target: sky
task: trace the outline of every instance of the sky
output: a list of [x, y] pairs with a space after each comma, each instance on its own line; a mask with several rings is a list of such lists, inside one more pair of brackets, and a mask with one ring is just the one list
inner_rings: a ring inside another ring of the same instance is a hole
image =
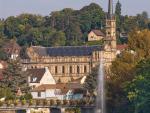
[[[67, 8], [80, 9], [84, 6], [88, 5], [93, 2], [98, 4], [105, 10], [103, 11], [107, 11], [108, 1], [109, 0], [0, 0], [0, 18], [6, 18], [9, 16], [16, 16], [22, 13], [26, 13], [39, 14], [45, 16], [50, 14], [50, 12], [54, 11], [58, 11], [64, 8]], [[120, 0], [120, 1], [122, 5], [122, 14], [125, 15], [137, 15], [135, 14], [140, 13], [143, 11], [147, 11], [150, 16], [150, 9], [149, 4], [150, 6], [150, 0]], [[116, 3], [118, 1], [116, 0], [113, 1], [114, 7]]]

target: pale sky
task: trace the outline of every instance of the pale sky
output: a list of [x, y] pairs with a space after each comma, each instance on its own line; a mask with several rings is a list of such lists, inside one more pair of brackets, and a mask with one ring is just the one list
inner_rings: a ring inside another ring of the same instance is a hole
[[[51, 11], [62, 10], [60, 9], [66, 8], [81, 9], [83, 6], [88, 5], [93, 2], [96, 3], [97, 3], [105, 10], [103, 11], [107, 11], [108, 1], [109, 0], [0, 0], [0, 18], [5, 18], [9, 16], [14, 16], [18, 15], [22, 13], [26, 13], [39, 14], [44, 16], [49, 15]], [[120, 0], [120, 1], [122, 4], [122, 12], [125, 16], [125, 14], [132, 15], [137, 15], [135, 14], [140, 13], [143, 11], [147, 11], [150, 16], [150, 0]], [[116, 4], [117, 0], [114, 0], [114, 5]]]

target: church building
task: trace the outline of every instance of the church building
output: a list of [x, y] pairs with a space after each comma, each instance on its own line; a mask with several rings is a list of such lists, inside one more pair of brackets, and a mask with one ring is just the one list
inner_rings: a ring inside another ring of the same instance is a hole
[[104, 65], [108, 67], [111, 63], [116, 57], [117, 46], [116, 43], [116, 21], [115, 16], [113, 13], [113, 7], [112, 0], [109, 0], [108, 11], [106, 21], [106, 33], [104, 39], [104, 43], [103, 45], [85, 46], [72, 46], [54, 47], [50, 47], [32, 46], [28, 48], [27, 49], [27, 54], [29, 58], [27, 59], [23, 59], [22, 64], [24, 68], [30, 69], [39, 68], [43, 68], [47, 67], [54, 78], [56, 82], [62, 82], [64, 83], [77, 81], [82, 79], [87, 76], [91, 72], [92, 68], [100, 64], [100, 59], [103, 58], [104, 60]]

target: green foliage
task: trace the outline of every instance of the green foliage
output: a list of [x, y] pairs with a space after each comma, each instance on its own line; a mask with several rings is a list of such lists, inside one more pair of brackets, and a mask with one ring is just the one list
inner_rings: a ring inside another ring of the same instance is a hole
[[17, 38], [17, 42], [22, 46], [37, 45], [48, 46], [52, 46], [73, 45], [83, 45], [88, 33], [90, 30], [95, 28], [100, 29], [102, 25], [100, 24], [104, 23], [105, 14], [101, 7], [96, 4], [93, 3], [88, 6], [85, 7], [80, 10], [75, 10], [68, 8], [66, 8], [60, 11], [56, 11], [51, 13], [50, 16], [43, 17], [38, 15], [26, 14], [22, 14], [16, 17], [12, 16], [4, 20], [0, 20], [0, 38], [5, 37], [9, 39], [15, 37]]
[[135, 66], [136, 64], [136, 60], [137, 60], [135, 56], [129, 52], [127, 51], [125, 51], [119, 55], [117, 59], [116, 57], [116, 60], [112, 62], [112, 65], [110, 69], [112, 73], [110, 76], [112, 81], [113, 80], [114, 82], [118, 82], [119, 84], [123, 82], [128, 80], [132, 80], [134, 75], [133, 76]]
[[7, 54], [3, 51], [4, 50], [0, 48], [0, 60], [7, 60], [8, 59]]
[[24, 98], [22, 101], [21, 99], [21, 104], [24, 105], [26, 104], [26, 100]]
[[26, 92], [30, 89], [29, 88], [27, 84], [27, 77], [25, 72], [22, 72], [20, 65], [18, 61], [11, 61], [7, 64], [9, 64], [7, 69], [5, 71], [4, 69], [3, 75], [4, 75], [2, 80], [0, 82], [0, 87], [3, 88], [7, 88], [9, 87], [12, 92], [15, 93], [16, 93], [17, 89], [20, 88], [22, 92]]
[[145, 30], [139, 31], [132, 31], [129, 36], [129, 44], [128, 44], [130, 49], [136, 51], [137, 56], [139, 60], [145, 58], [149, 58], [150, 56], [149, 47], [150, 49], [150, 31], [146, 29]]
[[[145, 59], [149, 58], [149, 47], [150, 49], [149, 43], [150, 43], [149, 39], [150, 35], [148, 30], [144, 30], [138, 31], [140, 30], [135, 30], [130, 33], [129, 37], [129, 41], [128, 45], [129, 49], [130, 50], [122, 52], [115, 60], [112, 64], [112, 65], [108, 74], [109, 75], [109, 79], [107, 81], [107, 86], [106, 84], [107, 90], [107, 103], [109, 108], [109, 112], [115, 111], [115, 113], [134, 113], [132, 112], [139, 113], [145, 113], [149, 110], [147, 106], [149, 105], [149, 98], [148, 100], [149, 94], [149, 79], [150, 81], [149, 74], [149, 60], [145, 60], [141, 62], [139, 62], [143, 59]], [[133, 50], [132, 52], [130, 51]]]
[[[91, 5], [86, 6], [79, 10], [75, 10], [68, 8], [66, 8], [60, 11], [55, 11], [50, 14], [50, 16], [47, 16], [43, 17], [39, 15], [27, 14], [22, 14], [16, 17], [12, 16], [0, 21], [0, 39], [4, 38], [11, 39], [15, 36], [17, 38], [17, 42], [22, 46], [39, 45], [45, 46], [49, 46], [76, 45], [84, 45], [87, 40], [87, 35], [91, 29], [99, 29], [104, 30], [105, 28], [105, 13], [102, 8], [98, 5], [94, 3], [89, 4]], [[118, 1], [116, 5], [116, 10], [115, 10], [117, 25], [117, 37], [119, 37], [119, 33], [123, 31], [127, 32], [127, 33], [131, 31], [134, 28], [138, 28], [142, 29], [146, 28], [150, 28], [149, 25], [150, 21], [149, 21], [147, 12], [143, 12], [142, 14], [138, 14], [137, 16], [122, 16], [121, 13], [121, 5], [119, 1]]]
[[4, 98], [5, 97], [7, 99], [13, 99], [14, 97], [14, 95], [11, 91], [11, 89], [6, 87], [7, 88], [0, 88], [0, 98]]
[[120, 26], [121, 28], [120, 24], [121, 26], [121, 2], [120, 4], [119, 0], [117, 1], [119, 2], [117, 2], [115, 10], [116, 20], [117, 24], [116, 22], [118, 30], [120, 31]]
[[63, 32], [59, 31], [55, 33], [51, 36], [50, 41], [50, 45], [53, 46], [64, 46], [66, 42], [65, 43], [66, 39], [65, 34]]
[[97, 85], [97, 81], [98, 71], [98, 66], [94, 68], [93, 67], [91, 74], [88, 75], [85, 82], [84, 87], [85, 88], [91, 93], [93, 93]]
[[17, 99], [15, 101], [14, 99], [14, 104], [16, 107], [19, 103], [19, 100]]
[[125, 92], [126, 91], [128, 95], [128, 98], [132, 103], [135, 109], [134, 109], [136, 113], [146, 113], [150, 111], [150, 107], [149, 109], [150, 103], [150, 76], [149, 77], [150, 73], [150, 59], [146, 60], [144, 60], [140, 62], [137, 66], [136, 71], [136, 75], [134, 79], [133, 80], [126, 83], [126, 88]]
[[86, 45], [90, 46], [95, 45], [101, 45], [105, 42], [102, 40], [98, 41], [92, 41], [86, 42]]

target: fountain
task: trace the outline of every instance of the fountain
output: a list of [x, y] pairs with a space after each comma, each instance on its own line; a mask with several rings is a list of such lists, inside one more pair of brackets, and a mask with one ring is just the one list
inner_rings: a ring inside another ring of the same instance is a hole
[[102, 56], [102, 55], [101, 53], [101, 57], [100, 64], [98, 74], [98, 80], [97, 78], [98, 82], [97, 92], [96, 107], [96, 113], [105, 113], [105, 90], [104, 92], [105, 88], [104, 89], [105, 86], [105, 82], [104, 78], [105, 80], [104, 73], [104, 67], [103, 63], [104, 65], [104, 60]]

